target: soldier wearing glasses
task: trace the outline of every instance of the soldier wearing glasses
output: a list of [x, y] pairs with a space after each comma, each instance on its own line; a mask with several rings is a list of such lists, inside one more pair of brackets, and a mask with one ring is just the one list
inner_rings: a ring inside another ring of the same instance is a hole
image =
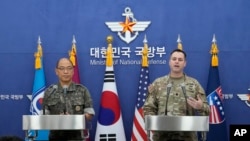
[[[56, 65], [55, 72], [58, 77], [59, 81], [57, 84], [54, 84], [47, 88], [44, 95], [43, 104], [44, 114], [56, 115], [65, 114], [63, 115], [72, 114], [78, 114], [76, 115], [84, 114], [87, 120], [91, 120], [95, 113], [93, 108], [92, 99], [88, 90], [86, 87], [80, 84], [77, 84], [72, 81], [73, 73], [74, 75], [74, 70], [72, 62], [67, 58], [63, 58], [59, 59]], [[83, 134], [82, 136], [82, 131], [74, 130], [52, 130], [51, 132], [50, 130], [49, 140], [52, 141], [58, 140], [62, 141], [73, 140], [82, 140]]]

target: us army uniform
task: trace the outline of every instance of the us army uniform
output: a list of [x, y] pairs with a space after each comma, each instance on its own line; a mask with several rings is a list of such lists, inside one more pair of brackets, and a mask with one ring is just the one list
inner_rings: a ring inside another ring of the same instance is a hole
[[[44, 96], [43, 103], [43, 107], [45, 110], [45, 114], [55, 115], [66, 114], [71, 114], [82, 115], [85, 113], [95, 114], [92, 103], [92, 100], [89, 92], [87, 88], [84, 86], [80, 84], [71, 83], [67, 89], [66, 94], [65, 91], [60, 84], [52, 85], [48, 88], [46, 90]], [[76, 140], [82, 138], [82, 131], [76, 130], [65, 130], [67, 131], [61, 130], [51, 130], [50, 133], [49, 138], [53, 140], [54, 138], [59, 139], [67, 140], [67, 138], [70, 139], [75, 138]]]
[[[164, 115], [171, 116], [202, 115], [209, 115], [209, 108], [204, 90], [197, 80], [193, 78], [186, 75], [180, 78], [171, 78], [168, 74], [155, 80], [150, 87], [148, 96], [145, 103], [143, 107], [144, 115]], [[153, 141], [168, 141], [172, 140], [189, 141], [198, 141], [197, 132], [179, 132], [173, 131], [171, 132], [161, 131], [159, 132], [153, 132]], [[197, 99], [199, 93], [203, 102], [202, 109], [196, 110], [187, 104], [185, 94], [187, 98], [192, 97]]]

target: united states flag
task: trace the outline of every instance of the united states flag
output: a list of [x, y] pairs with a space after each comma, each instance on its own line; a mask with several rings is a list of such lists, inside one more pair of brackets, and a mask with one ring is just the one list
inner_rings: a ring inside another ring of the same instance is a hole
[[141, 70], [140, 78], [139, 83], [138, 93], [137, 98], [137, 102], [135, 108], [135, 113], [133, 121], [133, 130], [131, 140], [134, 141], [145, 141], [147, 140], [147, 136], [145, 128], [144, 130], [145, 125], [143, 117], [143, 112], [142, 107], [144, 103], [147, 96], [149, 81], [150, 83], [149, 76], [149, 72], [148, 67], [142, 67]]
[[221, 87], [218, 87], [218, 88], [207, 96], [208, 102], [209, 102], [210, 110], [209, 123], [212, 124], [218, 124], [224, 121], [225, 120], [225, 116], [224, 109], [222, 102], [222, 96], [221, 98], [222, 94]]

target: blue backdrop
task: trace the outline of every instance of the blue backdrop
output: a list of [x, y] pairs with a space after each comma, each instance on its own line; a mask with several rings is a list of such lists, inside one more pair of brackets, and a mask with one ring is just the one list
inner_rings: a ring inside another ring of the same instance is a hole
[[[210, 61], [210, 48], [213, 35], [215, 33], [219, 50], [220, 67], [219, 65], [220, 76], [223, 92], [225, 95], [225, 106], [227, 125], [238, 123], [245, 124], [249, 124], [250, 108], [246, 103], [239, 98], [237, 94], [249, 94], [250, 78], [249, 74], [250, 70], [250, 15], [250, 1], [244, 0], [188, 0], [149, 0], [145, 1], [133, 0], [106, 0], [104, 1], [96, 0], [0, 0], [0, 16], [1, 20], [0, 25], [0, 77], [1, 81], [0, 88], [0, 136], [3, 135], [13, 134], [24, 137], [24, 132], [22, 129], [22, 115], [29, 114], [30, 101], [27, 96], [32, 93], [34, 74], [34, 53], [37, 48], [37, 42], [38, 36], [40, 36], [44, 53], [44, 67], [47, 86], [58, 81], [54, 71], [55, 64], [58, 58], [63, 57], [68, 57], [68, 52], [71, 48], [73, 34], [75, 35], [77, 43], [76, 43], [81, 82], [89, 88], [94, 102], [94, 107], [97, 114], [99, 109], [101, 95], [104, 75], [105, 65], [92, 64], [90, 60], [105, 60], [105, 58], [95, 56], [91, 53], [91, 49], [100, 49], [107, 46], [106, 37], [111, 34], [114, 38], [113, 47], [118, 48], [128, 47], [131, 50], [130, 57], [121, 54], [117, 60], [121, 59], [130, 60], [140, 60], [141, 57], [135, 53], [136, 47], [143, 46], [144, 35], [147, 35], [148, 43], [150, 47], [160, 47], [164, 48], [166, 54], [161, 57], [158, 54], [150, 59], [166, 61], [164, 64], [157, 63], [153, 63], [149, 66], [151, 82], [159, 76], [167, 74], [169, 70], [168, 63], [169, 52], [178, 46], [176, 42], [179, 33], [180, 34], [183, 46], [188, 55], [188, 64], [185, 70], [187, 74], [198, 79], [205, 90], [207, 84]], [[114, 65], [115, 71], [116, 81], [123, 117], [124, 126], [127, 140], [129, 140], [132, 132], [132, 121], [134, 114], [134, 108], [136, 101], [140, 69], [140, 64], [126, 64], [118, 63]], [[132, 42], [128, 44], [121, 40], [116, 32], [112, 32], [104, 22], [124, 22], [125, 18], [121, 15], [126, 7], [130, 7], [137, 21], [151, 21], [150, 25], [143, 31], [140, 31], [138, 36]], [[91, 131], [91, 138], [94, 139], [97, 116], [93, 119], [93, 128]]]

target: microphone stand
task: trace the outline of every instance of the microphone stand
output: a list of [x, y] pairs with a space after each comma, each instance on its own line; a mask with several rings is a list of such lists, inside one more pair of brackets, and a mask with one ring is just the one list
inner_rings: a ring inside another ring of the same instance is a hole
[[201, 132], [201, 139], [202, 141], [206, 141], [207, 135], [208, 134], [204, 131], [205, 132]]
[[68, 87], [69, 86], [65, 85], [63, 87], [63, 96], [62, 97], [64, 106], [63, 104], [64, 108], [64, 111], [63, 109], [64, 114], [66, 114], [68, 110], [67, 107], [67, 99], [65, 99], [66, 95], [67, 95], [67, 91]]
[[165, 115], [167, 115], [167, 112], [168, 108], [167, 110], [168, 106], [168, 101], [170, 93], [170, 92], [172, 85], [170, 82], [167, 86], [167, 95], [166, 102]]
[[182, 82], [181, 87], [183, 92], [184, 98], [185, 96], [186, 108], [186, 115], [189, 115], [188, 107], [187, 98], [185, 86], [184, 82], [183, 84]]

